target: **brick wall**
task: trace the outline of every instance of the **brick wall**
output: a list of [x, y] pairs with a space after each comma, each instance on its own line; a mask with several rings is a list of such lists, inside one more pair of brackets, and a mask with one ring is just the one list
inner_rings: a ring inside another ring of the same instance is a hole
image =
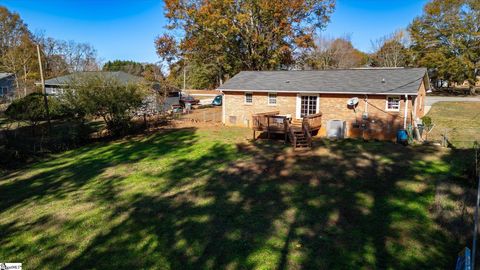
[[423, 117], [425, 114], [425, 107], [426, 91], [425, 84], [422, 82], [419, 89], [418, 94], [415, 101], [417, 103], [416, 106], [416, 117], [419, 118]]
[[[295, 118], [296, 100], [296, 93], [277, 93], [277, 105], [268, 105], [268, 93], [252, 92], [252, 104], [245, 104], [245, 97], [244, 92], [224, 92], [224, 111], [225, 117], [224, 122], [226, 125], [230, 125], [250, 127], [252, 119], [252, 114], [259, 113], [278, 111], [282, 114], [290, 114]], [[232, 120], [231, 117], [235, 117], [235, 124]]]
[[[349, 137], [362, 137], [366, 139], [394, 139], [396, 131], [403, 127], [404, 119], [405, 99], [401, 96], [399, 111], [386, 111], [386, 100], [387, 96], [383, 95], [370, 95], [366, 97], [358, 95], [324, 95], [320, 95], [320, 110], [322, 113], [322, 127], [319, 133], [320, 136], [325, 136], [327, 132], [327, 122], [330, 120], [341, 120], [346, 121], [347, 130], [345, 134]], [[347, 100], [355, 96], [360, 99], [355, 111], [347, 107]], [[409, 117], [413, 106], [410, 98], [408, 104], [409, 108], [407, 114]], [[366, 118], [363, 118], [364, 113]]]
[[[400, 97], [400, 110], [396, 112], [386, 110], [386, 95], [370, 95], [366, 97], [362, 95], [347, 94], [343, 95], [337, 94], [319, 94], [320, 100], [319, 104], [322, 115], [322, 127], [318, 134], [320, 136], [325, 136], [327, 124], [328, 120], [341, 120], [346, 121], [348, 137], [363, 137], [367, 139], [394, 139], [397, 130], [403, 128], [404, 122], [405, 96]], [[224, 124], [229, 125], [251, 127], [251, 114], [278, 111], [282, 114], [290, 114], [294, 119], [296, 115], [297, 94], [293, 93], [277, 93], [277, 104], [274, 106], [268, 104], [268, 94], [257, 92], [252, 93], [253, 104], [245, 104], [245, 97], [244, 92], [224, 92]], [[424, 107], [425, 89], [422, 83], [419, 93], [420, 94], [416, 101], [417, 105], [416, 112], [418, 117], [423, 116]], [[411, 95], [408, 100], [407, 125], [411, 123], [414, 108]], [[347, 107], [347, 100], [353, 97], [357, 97], [360, 99], [359, 103], [356, 107], [355, 111]], [[368, 118], [364, 119], [362, 117], [363, 113], [367, 113]], [[368, 103], [364, 101], [367, 97]]]

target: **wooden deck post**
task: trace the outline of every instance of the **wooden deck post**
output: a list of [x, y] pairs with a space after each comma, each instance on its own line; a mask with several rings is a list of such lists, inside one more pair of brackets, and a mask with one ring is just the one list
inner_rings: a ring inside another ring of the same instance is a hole
[[269, 140], [270, 138], [270, 127], [269, 129], [270, 125], [270, 118], [267, 114], [267, 136]]

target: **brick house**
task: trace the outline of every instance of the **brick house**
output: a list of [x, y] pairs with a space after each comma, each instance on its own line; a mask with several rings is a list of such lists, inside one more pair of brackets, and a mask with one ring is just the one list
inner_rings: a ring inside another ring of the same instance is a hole
[[[318, 132], [318, 136], [326, 136], [332, 126], [333, 121], [344, 123], [342, 133], [344, 137], [363, 137], [367, 139], [393, 139], [398, 129], [414, 126], [424, 114], [424, 110], [426, 90], [430, 88], [426, 68], [370, 68], [364, 69], [329, 70], [317, 71], [242, 71], [217, 89], [223, 91], [223, 123], [228, 126], [237, 126], [252, 127], [252, 115], [276, 111], [294, 120], [311, 114], [322, 113], [321, 126]], [[354, 97], [358, 98], [358, 103], [354, 106], [348, 106], [347, 102]]]

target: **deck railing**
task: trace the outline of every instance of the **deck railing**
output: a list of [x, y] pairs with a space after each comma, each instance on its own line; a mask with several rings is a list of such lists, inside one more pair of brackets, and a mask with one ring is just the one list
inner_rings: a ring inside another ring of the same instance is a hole
[[268, 127], [269, 123], [268, 116], [275, 116], [279, 114], [279, 111], [273, 111], [275, 112], [270, 112], [254, 114], [252, 117], [252, 127], [254, 130], [261, 131], [266, 131]]
[[308, 143], [311, 145], [312, 138], [311, 136], [311, 132], [320, 129], [321, 125], [322, 115], [321, 113], [309, 115], [302, 118], [302, 126], [295, 126], [290, 123], [290, 119], [283, 115], [279, 115], [279, 111], [272, 111], [274, 112], [269, 112], [254, 114], [252, 117], [252, 121], [253, 135], [256, 139], [255, 131], [267, 131], [269, 139], [271, 133], [276, 133], [285, 134], [285, 141], [289, 136], [292, 141], [296, 140], [296, 139], [293, 133], [294, 128], [302, 130], [306, 135]]
[[[312, 145], [311, 126], [310, 128], [309, 120], [308, 118], [304, 118], [302, 122], [302, 129], [304, 134], [305, 134], [307, 141], [308, 146], [311, 147]], [[311, 119], [310, 119], [310, 120], [314, 121]]]
[[310, 130], [317, 130], [321, 128], [322, 114], [323, 113], [319, 113], [315, 114], [312, 114], [304, 117], [303, 120], [303, 121], [307, 121], [309, 126]]
[[267, 131], [273, 133], [284, 133], [286, 132], [286, 128], [285, 123], [288, 122], [289, 122], [289, 120], [286, 116], [274, 115], [267, 115]]

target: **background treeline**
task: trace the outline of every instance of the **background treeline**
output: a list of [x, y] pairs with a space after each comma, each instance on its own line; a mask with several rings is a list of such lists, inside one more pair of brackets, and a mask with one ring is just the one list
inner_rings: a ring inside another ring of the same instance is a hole
[[95, 48], [91, 45], [87, 43], [81, 43], [73, 41], [65, 41], [46, 36], [43, 32], [35, 33], [31, 32], [18, 14], [10, 11], [5, 7], [0, 6], [0, 72], [12, 73], [16, 74], [16, 84], [17, 92], [14, 97], [22, 97], [39, 90], [35, 88], [35, 82], [40, 81], [39, 67], [36, 46], [39, 45], [42, 59], [44, 75], [46, 79], [68, 74], [75, 72], [104, 70], [105, 71], [124, 71], [134, 75], [143, 77], [150, 81], [159, 81], [163, 80], [163, 75], [160, 67], [155, 64], [119, 60], [109, 61], [102, 65]]
[[470, 82], [471, 90], [478, 80], [480, 65], [480, 0], [432, 0], [425, 5], [422, 15], [414, 19], [406, 28], [372, 41], [372, 52], [368, 53], [362, 52], [354, 48], [349, 37], [323, 37], [320, 32], [328, 23], [336, 2], [331, 0], [297, 1], [222, 1], [165, 0], [165, 14], [169, 21], [168, 31], [155, 40], [157, 54], [169, 67], [168, 80], [180, 87], [183, 82], [183, 73], [186, 73], [188, 88], [213, 88], [242, 70], [317, 69], [348, 68], [368, 66], [379, 67], [428, 67], [433, 84], [438, 87], [450, 86], [454, 83]]
[[[156, 114], [168, 88], [163, 80], [164, 78], [160, 66], [153, 64], [119, 60], [110, 61], [102, 66], [95, 50], [90, 44], [65, 41], [46, 36], [42, 33], [32, 33], [21, 19], [20, 15], [0, 6], [0, 72], [15, 73], [16, 91], [13, 96], [0, 99], [0, 165], [13, 163], [30, 159], [48, 153], [69, 149], [96, 139], [117, 137], [143, 130], [146, 126], [146, 117]], [[40, 72], [37, 45], [39, 49], [45, 79], [76, 73], [73, 79], [63, 89], [61, 95], [44, 96], [35, 82], [40, 82]], [[123, 71], [140, 77], [129, 83], [125, 83], [106, 73], [98, 72], [81, 73], [85, 71]], [[133, 121], [136, 116], [144, 121]], [[48, 109], [45, 103], [47, 99]]]
[[39, 45], [41, 49], [41, 55], [44, 66], [44, 76], [48, 78], [63, 75], [77, 71], [91, 71], [100, 69], [96, 50], [89, 43], [79, 43], [72, 41], [65, 41], [47, 37], [42, 33], [32, 33], [28, 28], [21, 18], [19, 14], [10, 12], [7, 8], [0, 6], [0, 72], [12, 73], [16, 74], [16, 80], [17, 96], [25, 96], [29, 93], [35, 91], [34, 82], [39, 81], [40, 77], [36, 46]]
[[156, 64], [146, 63], [141, 63], [129, 60], [115, 60], [113, 61], [108, 61], [103, 65], [102, 70], [105, 71], [123, 71], [136, 76], [142, 77], [149, 81], [154, 82], [164, 81], [164, 76], [160, 66]]

